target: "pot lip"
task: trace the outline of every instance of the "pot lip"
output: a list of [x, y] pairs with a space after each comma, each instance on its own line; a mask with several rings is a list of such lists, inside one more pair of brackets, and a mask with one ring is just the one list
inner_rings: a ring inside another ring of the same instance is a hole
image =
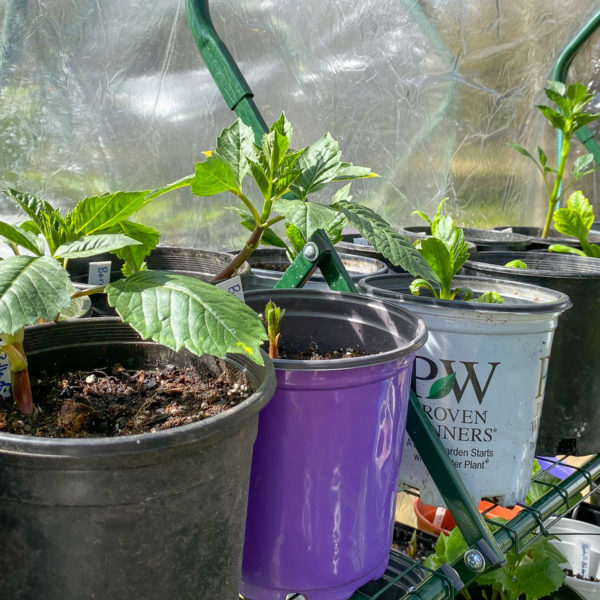
[[316, 297], [335, 306], [336, 302], [354, 303], [356, 305], [376, 307], [385, 309], [386, 313], [409, 324], [414, 330], [413, 338], [407, 342], [390, 350], [376, 354], [350, 358], [317, 360], [272, 359], [276, 371], [282, 370], [289, 371], [317, 371], [348, 370], [369, 367], [403, 359], [424, 345], [427, 339], [428, 334], [424, 321], [415, 314], [404, 308], [385, 300], [352, 293], [310, 288], [253, 290], [245, 294], [246, 301], [263, 297], [262, 302], [266, 303], [271, 299], [282, 301], [286, 296], [308, 302]]
[[544, 262], [562, 261], [571, 262], [575, 268], [579, 264], [593, 269], [589, 272], [571, 273], [562, 272], [554, 268], [550, 264], [545, 268], [535, 268], [519, 269], [518, 273], [523, 277], [547, 277], [553, 279], [594, 279], [600, 277], [600, 259], [592, 257], [574, 255], [561, 253], [541, 252], [488, 251], [477, 253], [474, 258], [469, 258], [465, 263], [464, 267], [480, 268], [484, 265], [487, 270], [500, 274], [514, 273], [516, 269], [491, 262], [487, 262], [480, 259], [487, 257], [491, 258], [505, 256], [506, 262], [516, 259], [520, 259], [526, 262], [528, 256], [534, 255]]
[[[275, 390], [276, 382], [274, 367], [270, 358], [261, 350], [264, 366], [256, 364], [256, 368], [263, 371], [264, 375], [255, 392], [237, 405], [218, 415], [170, 429], [126, 436], [71, 438], [40, 437], [0, 432], [0, 451], [6, 454], [26, 452], [30, 455], [50, 456], [55, 455], [63, 458], [88, 459], [105, 456], [139, 454], [172, 448], [223, 434], [232, 429], [241, 421], [249, 418], [260, 411], [270, 400]], [[123, 323], [119, 317], [95, 317], [61, 322], [36, 325], [27, 328], [67, 327], [81, 322], [101, 325], [107, 323]], [[254, 364], [245, 355], [228, 355], [223, 360], [250, 374], [249, 366]], [[141, 343], [159, 345], [158, 343], [140, 339]]]
[[[505, 231], [489, 228], [467, 227], [461, 227], [464, 233], [465, 240], [477, 244], [477, 242], [484, 243], [488, 245], [498, 244], [499, 245], [513, 242], [514, 243], [521, 242], [528, 245], [531, 241], [531, 236], [511, 231]], [[405, 226], [400, 229], [400, 233], [410, 234], [411, 236], [426, 237], [429, 226], [424, 225], [422, 226]], [[504, 239], [497, 237], [486, 237], [486, 235], [501, 234], [505, 234]], [[427, 231], [419, 231], [424, 229]]]
[[[424, 296], [416, 296], [408, 293], [408, 283], [415, 278], [410, 274], [386, 274], [386, 275], [366, 277], [359, 281], [358, 286], [362, 292], [410, 304], [416, 304], [448, 310], [463, 310], [481, 313], [511, 313], [521, 314], [562, 312], [571, 307], [572, 303], [567, 295], [558, 291], [531, 284], [505, 280], [471, 276], [457, 276], [454, 280], [458, 286], [462, 282], [468, 287], [476, 283], [487, 289], [494, 288], [517, 288], [523, 290], [528, 296], [533, 297], [545, 296], [548, 301], [533, 301], [524, 296], [518, 299], [522, 302], [510, 304], [475, 303], [462, 300], [442, 300]], [[405, 292], [384, 289], [376, 286], [378, 281], [392, 281], [396, 279], [407, 283]]]

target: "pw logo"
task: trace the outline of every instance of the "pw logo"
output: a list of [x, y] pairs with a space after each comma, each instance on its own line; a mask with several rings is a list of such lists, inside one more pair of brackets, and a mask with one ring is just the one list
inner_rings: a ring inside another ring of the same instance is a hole
[[[476, 369], [477, 361], [457, 361], [445, 359], [439, 359], [447, 377], [452, 375], [452, 390], [456, 398], [457, 403], [459, 403], [468, 387], [471, 386], [479, 404], [481, 405], [486, 394], [493, 376], [500, 362], [488, 362], [486, 368], [483, 364]], [[417, 391], [417, 383], [438, 379], [440, 368], [437, 363], [431, 359], [421, 356], [416, 356], [412, 374], [412, 389]], [[461, 371], [465, 372], [464, 380], [460, 383], [454, 364], [462, 365]]]

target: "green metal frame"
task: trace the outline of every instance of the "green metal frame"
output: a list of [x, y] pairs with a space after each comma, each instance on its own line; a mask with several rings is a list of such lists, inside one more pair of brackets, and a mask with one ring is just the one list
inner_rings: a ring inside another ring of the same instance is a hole
[[[523, 540], [538, 529], [544, 534], [543, 522], [558, 509], [567, 507], [569, 498], [600, 477], [600, 457], [595, 457], [560, 484], [552, 487], [547, 494], [532, 506], [525, 508], [517, 517], [492, 534], [478, 508], [468, 492], [416, 396], [411, 392], [407, 420], [407, 431], [453, 516], [468, 545], [483, 561], [484, 571], [505, 563], [504, 552], [512, 548], [518, 549]], [[186, 0], [187, 18], [194, 38], [205, 63], [229, 107], [247, 124], [251, 126], [258, 142], [268, 129], [253, 100], [253, 94], [230, 53], [217, 34], [210, 16], [208, 0]], [[461, 557], [451, 565], [447, 564], [435, 572], [428, 571], [417, 563], [408, 564], [405, 569], [396, 566], [387, 574], [383, 589], [370, 596], [361, 588], [351, 600], [369, 598], [392, 598], [386, 593], [403, 577], [418, 570], [425, 574], [425, 580], [408, 593], [406, 597], [434, 600], [454, 597], [454, 593], [475, 580], [481, 571], [473, 571]], [[316, 268], [320, 268], [331, 289], [350, 292], [357, 291], [326, 233], [320, 230], [311, 237], [304, 250], [292, 263], [275, 287], [282, 288], [302, 286]], [[392, 559], [399, 565], [407, 558], [392, 554]]]

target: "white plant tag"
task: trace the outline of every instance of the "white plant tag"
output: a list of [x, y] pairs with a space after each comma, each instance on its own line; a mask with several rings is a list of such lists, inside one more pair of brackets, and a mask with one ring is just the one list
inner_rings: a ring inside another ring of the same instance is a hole
[[368, 240], [363, 237], [357, 237], [352, 240], [354, 244], [363, 245], [369, 245], [369, 244]]
[[88, 284], [95, 285], [104, 285], [110, 283], [111, 271], [111, 261], [100, 261], [98, 262], [90, 262], [89, 265]]
[[239, 275], [233, 277], [222, 282], [216, 284], [216, 286], [232, 294], [237, 297], [243, 302], [244, 300], [244, 296], [241, 278]]
[[11, 380], [8, 357], [7, 357], [6, 353], [2, 352], [0, 354], [0, 395], [4, 397], [9, 397], [11, 393]]

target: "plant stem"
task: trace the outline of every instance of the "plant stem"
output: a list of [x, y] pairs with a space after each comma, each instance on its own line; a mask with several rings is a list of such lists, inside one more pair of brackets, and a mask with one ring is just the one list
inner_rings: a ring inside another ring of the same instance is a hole
[[244, 247], [224, 268], [211, 279], [211, 282], [215, 282], [229, 278], [233, 276], [237, 270], [258, 246], [264, 232], [265, 228], [258, 226], [253, 230]]
[[10, 363], [12, 394], [15, 403], [19, 411], [23, 414], [32, 414], [34, 410], [33, 400], [27, 362], [24, 351], [23, 343], [24, 332], [21, 331], [13, 336], [3, 336], [4, 340], [11, 341], [0, 348], [7, 354]]
[[541, 236], [543, 238], [547, 238], [551, 224], [553, 215], [561, 189], [561, 185], [563, 176], [570, 147], [571, 135], [573, 134], [569, 134], [567, 129], [563, 134], [563, 141], [561, 151], [561, 156], [552, 192], [549, 200], [545, 222]]

